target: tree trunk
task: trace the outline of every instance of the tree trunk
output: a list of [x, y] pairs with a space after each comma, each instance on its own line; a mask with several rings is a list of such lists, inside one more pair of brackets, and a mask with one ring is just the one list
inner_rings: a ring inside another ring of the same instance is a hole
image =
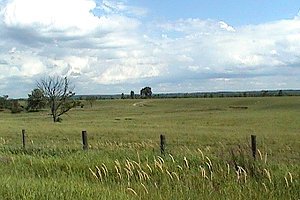
[[55, 99], [52, 99], [51, 113], [53, 118], [53, 122], [57, 122], [56, 106], [56, 104]]

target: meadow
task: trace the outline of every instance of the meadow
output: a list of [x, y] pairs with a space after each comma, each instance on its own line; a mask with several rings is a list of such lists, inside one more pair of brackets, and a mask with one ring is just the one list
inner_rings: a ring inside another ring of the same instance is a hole
[[[37, 112], [14, 114], [4, 111], [0, 112], [0, 199], [143, 199], [300, 199], [300, 97], [242, 97], [240, 98], [209, 98], [98, 100], [92, 106], [83, 101], [84, 107], [71, 110], [63, 119], [62, 123], [53, 123], [48, 110]], [[250, 146], [250, 136], [253, 134], [257, 136], [257, 159], [253, 159]], [[87, 130], [89, 150], [83, 152], [81, 136], [83, 130]], [[163, 156], [160, 151], [159, 142], [160, 134], [166, 135], [166, 151]], [[26, 129], [26, 149], [22, 148], [22, 129]]]

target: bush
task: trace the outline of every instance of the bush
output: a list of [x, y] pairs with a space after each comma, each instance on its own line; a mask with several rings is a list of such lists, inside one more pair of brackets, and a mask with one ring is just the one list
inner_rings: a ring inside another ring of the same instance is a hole
[[23, 110], [22, 106], [18, 103], [18, 100], [12, 100], [11, 103], [11, 108], [10, 109], [12, 114], [13, 112], [13, 114], [22, 112]]

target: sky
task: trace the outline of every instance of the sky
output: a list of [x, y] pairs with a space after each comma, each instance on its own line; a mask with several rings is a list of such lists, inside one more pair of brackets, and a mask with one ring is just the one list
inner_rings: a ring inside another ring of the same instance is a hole
[[132, 89], [138, 94], [142, 87], [150, 86], [155, 93], [224, 91], [266, 90], [279, 89], [300, 89], [300, 0], [229, 0], [225, 1], [217, 0], [206, 1], [202, 0], [181, 1], [177, 0], [44, 0], [0, 0], [0, 95], [8, 95], [12, 97], [26, 97], [36, 86], [38, 81], [48, 76], [67, 76], [75, 87], [76, 94], [129, 94]]

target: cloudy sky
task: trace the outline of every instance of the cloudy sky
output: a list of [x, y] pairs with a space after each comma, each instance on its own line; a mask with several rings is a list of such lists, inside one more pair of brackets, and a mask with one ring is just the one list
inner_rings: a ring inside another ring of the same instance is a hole
[[128, 93], [133, 89], [137, 94], [143, 86], [151, 86], [154, 93], [176, 92], [217, 91], [277, 89], [300, 89], [300, 0], [212, 0], [208, 1], [196, 0], [183, 1], [179, 0], [27, 0], [0, 0], [0, 95], [7, 94], [12, 97], [26, 97], [35, 86], [37, 80], [50, 75], [68, 76], [76, 87], [75, 92], [79, 94], [107, 94]]

